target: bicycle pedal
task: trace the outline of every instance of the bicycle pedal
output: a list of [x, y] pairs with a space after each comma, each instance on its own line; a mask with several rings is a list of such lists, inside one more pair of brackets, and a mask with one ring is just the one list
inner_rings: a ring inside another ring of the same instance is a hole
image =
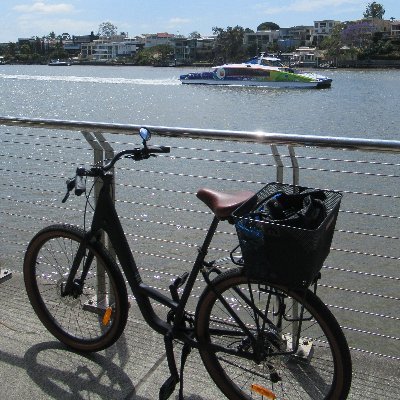
[[180, 380], [172, 376], [170, 376], [164, 383], [161, 387], [159, 393], [159, 400], [166, 400], [171, 396], [175, 389], [177, 384]]
[[186, 272], [177, 278], [175, 280], [169, 287], [172, 298], [174, 301], [179, 302], [179, 298], [178, 291], [177, 291], [180, 287], [184, 285], [190, 273]]
[[190, 273], [186, 272], [184, 273], [174, 281], [173, 285], [178, 289], [179, 288], [183, 285], [184, 285]]

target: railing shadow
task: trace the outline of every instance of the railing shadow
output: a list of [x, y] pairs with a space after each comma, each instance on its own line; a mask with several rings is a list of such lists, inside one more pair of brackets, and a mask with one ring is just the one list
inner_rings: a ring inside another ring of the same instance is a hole
[[[122, 351], [120, 346], [114, 346], [105, 352], [111, 354], [101, 355], [97, 353], [87, 354], [79, 354], [69, 349], [61, 343], [52, 341], [37, 344], [28, 349], [24, 357], [24, 365], [27, 373], [34, 383], [40, 387], [50, 397], [56, 399], [84, 399], [88, 398], [115, 399], [154, 400], [153, 397], [144, 397], [136, 393], [136, 388], [131, 379], [122, 367], [128, 363], [127, 353]], [[187, 393], [184, 400], [205, 400], [201, 395]], [[110, 360], [116, 356], [120, 359], [121, 366]], [[178, 400], [178, 385], [172, 399]], [[82, 365], [82, 360], [87, 360], [87, 364], [92, 366]], [[78, 359], [75, 364], [72, 358]]]

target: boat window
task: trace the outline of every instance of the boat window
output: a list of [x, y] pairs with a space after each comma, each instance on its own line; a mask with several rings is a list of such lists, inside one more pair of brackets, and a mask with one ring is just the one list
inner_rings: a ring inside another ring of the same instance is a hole
[[282, 62], [281, 64], [280, 60], [262, 59], [261, 61], [261, 65], [277, 67], [282, 67]]
[[246, 77], [269, 77], [270, 75], [270, 71], [266, 71], [261, 69], [253, 68], [225, 68], [225, 76], [228, 77], [239, 77], [237, 76]]

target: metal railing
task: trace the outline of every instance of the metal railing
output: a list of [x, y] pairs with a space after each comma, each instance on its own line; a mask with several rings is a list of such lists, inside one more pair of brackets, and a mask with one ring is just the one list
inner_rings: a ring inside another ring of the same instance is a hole
[[[224, 190], [248, 189], [256, 191], [271, 180], [343, 191], [344, 195], [331, 251], [324, 265], [318, 291], [320, 296], [330, 307], [342, 326], [353, 350], [400, 360], [398, 305], [399, 267], [400, 254], [399, 237], [400, 141], [377, 140], [337, 137], [290, 135], [273, 133], [225, 131], [161, 127], [150, 127], [154, 143], [172, 146], [171, 153], [143, 163], [121, 162], [116, 171], [116, 205], [145, 281], [155, 287], [168, 290], [169, 282], [189, 268], [211, 218], [210, 212], [195, 196], [196, 189], [204, 186]], [[26, 244], [38, 229], [51, 223], [67, 222], [82, 225], [84, 200], [73, 197], [64, 207], [61, 203], [65, 188], [64, 180], [73, 174], [77, 164], [89, 163], [98, 161], [111, 156], [113, 152], [140, 143], [137, 133], [140, 125], [113, 124], [5, 117], [0, 117], [0, 170], [2, 174], [0, 214], [3, 228], [0, 237], [0, 267], [20, 272]], [[238, 242], [233, 227], [223, 223], [214, 241], [210, 258], [225, 259]], [[203, 285], [199, 280], [195, 297], [201, 293]]]

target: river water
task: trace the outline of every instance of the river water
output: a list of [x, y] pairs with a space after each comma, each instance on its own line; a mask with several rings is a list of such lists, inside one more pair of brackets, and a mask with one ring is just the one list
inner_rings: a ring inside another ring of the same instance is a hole
[[260, 130], [268, 132], [346, 136], [383, 139], [397, 139], [400, 115], [398, 107], [400, 99], [400, 70], [329, 70], [321, 72], [334, 80], [331, 89], [317, 90], [303, 89], [292, 90], [253, 88], [192, 86], [179, 84], [179, 75], [189, 70], [178, 68], [79, 66], [61, 67], [17, 65], [0, 65], [0, 115], [142, 124], [217, 129], [248, 130]]

